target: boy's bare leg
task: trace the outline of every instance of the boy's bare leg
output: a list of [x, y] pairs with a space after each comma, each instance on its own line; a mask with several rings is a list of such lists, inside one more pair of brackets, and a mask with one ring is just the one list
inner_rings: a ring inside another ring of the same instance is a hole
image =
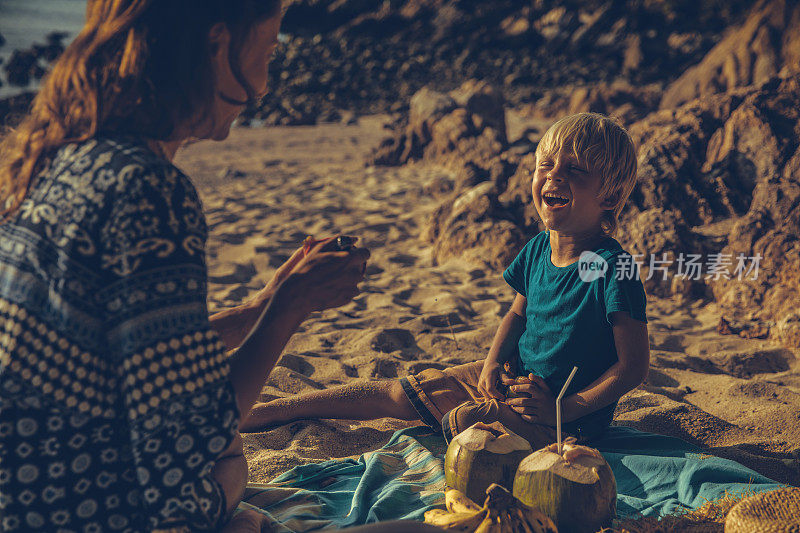
[[254, 405], [247, 417], [240, 422], [240, 432], [252, 432], [302, 419], [315, 419], [326, 418], [360, 420], [369, 420], [390, 417], [406, 420], [418, 420], [419, 416], [405, 394], [399, 381], [394, 380], [355, 383], [333, 388], [277, 399], [264, 403], [259, 402]]

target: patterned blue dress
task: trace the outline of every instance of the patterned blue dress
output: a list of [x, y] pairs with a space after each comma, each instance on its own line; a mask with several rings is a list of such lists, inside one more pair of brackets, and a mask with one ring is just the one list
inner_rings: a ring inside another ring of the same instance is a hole
[[238, 426], [238, 414], [223, 345], [208, 322], [205, 250], [207, 228], [197, 193], [187, 177], [132, 136], [109, 136], [61, 147], [49, 166], [33, 183], [28, 197], [13, 218], [0, 226], [0, 531], [147, 531], [159, 527], [184, 525], [194, 531], [218, 527], [225, 510], [224, 494], [209, 473], [218, 454], [230, 445]]

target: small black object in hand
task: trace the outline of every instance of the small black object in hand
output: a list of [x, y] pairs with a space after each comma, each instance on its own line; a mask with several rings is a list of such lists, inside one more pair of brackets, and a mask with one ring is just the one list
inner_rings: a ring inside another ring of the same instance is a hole
[[356, 238], [349, 236], [344, 235], [338, 237], [336, 241], [337, 247], [340, 251], [345, 251], [349, 250], [353, 248], [356, 240]]

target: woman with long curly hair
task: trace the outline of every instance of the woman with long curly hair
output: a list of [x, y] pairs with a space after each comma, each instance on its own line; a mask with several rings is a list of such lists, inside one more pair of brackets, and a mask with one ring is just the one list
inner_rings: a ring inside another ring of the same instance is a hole
[[207, 308], [206, 223], [194, 186], [170, 160], [187, 138], [224, 140], [237, 113], [267, 92], [267, 66], [278, 41], [281, 10], [280, 0], [88, 0], [86, 25], [56, 63], [21, 124], [3, 138], [0, 154], [0, 517], [3, 531], [146, 531], [170, 527], [200, 530], [258, 525], [258, 518], [245, 512], [228, 522], [244, 491], [247, 473], [238, 426], [249, 411], [288, 339], [311, 312], [343, 305], [356, 296], [369, 253], [360, 247], [338, 252], [323, 241], [306, 255], [298, 249], [253, 300], [209, 318]]

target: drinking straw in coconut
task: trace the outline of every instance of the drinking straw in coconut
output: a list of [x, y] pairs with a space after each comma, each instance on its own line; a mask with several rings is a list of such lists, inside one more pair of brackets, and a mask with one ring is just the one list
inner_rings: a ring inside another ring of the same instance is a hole
[[557, 433], [557, 446], [559, 455], [563, 454], [561, 432], [561, 400], [578, 369], [576, 365], [572, 370], [570, 374], [557, 397], [556, 402]]

